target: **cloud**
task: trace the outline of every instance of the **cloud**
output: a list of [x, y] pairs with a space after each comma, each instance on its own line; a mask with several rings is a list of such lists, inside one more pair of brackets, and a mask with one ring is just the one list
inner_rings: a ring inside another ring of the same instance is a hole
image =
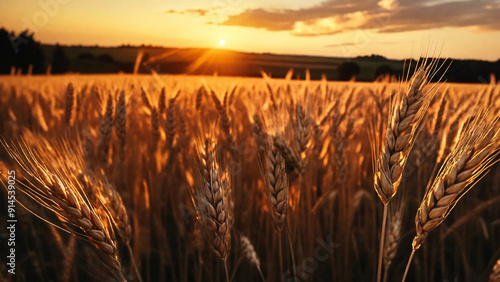
[[342, 47], [351, 46], [355, 46], [359, 43], [351, 42], [347, 42], [345, 43], [337, 43], [325, 45], [324, 47]]
[[299, 21], [295, 23], [292, 32], [292, 34], [300, 36], [308, 36], [327, 35], [339, 33], [348, 30], [356, 29], [360, 26], [366, 23], [366, 19], [369, 17], [368, 12], [364, 11], [358, 11], [360, 12], [349, 13], [344, 15], [325, 18], [318, 19], [307, 21]]
[[[332, 48], [339, 47], [359, 46], [361, 42], [346, 42], [344, 43], [338, 43], [328, 44], [323, 47], [334, 47]], [[414, 43], [413, 41], [405, 40], [401, 41], [390, 41], [376, 42], [374, 43], [386, 45], [391, 45], [405, 43]]]
[[398, 3], [397, 0], [382, 0], [378, 2], [378, 6], [386, 10], [394, 10], [398, 7]]
[[288, 13], [284, 12], [273, 12], [267, 11], [263, 9], [256, 9], [254, 10], [248, 10], [240, 14], [236, 15], [230, 15], [228, 19], [220, 24], [223, 25], [244, 26], [248, 27], [263, 28], [267, 30], [275, 31], [292, 30], [295, 20], [289, 17]]
[[168, 14], [185, 14], [185, 12], [183, 11], [179, 11], [171, 9], [169, 10], [167, 10], [163, 13]]
[[167, 14], [174, 14], [185, 15], [187, 14], [197, 16], [202, 16], [217, 15], [219, 10], [223, 8], [218, 6], [214, 7], [205, 9], [188, 9], [179, 11], [175, 10], [168, 10], [164, 12]]
[[263, 28], [267, 30], [278, 31], [292, 31], [297, 24], [300, 26], [312, 24], [319, 21], [319, 25], [323, 24], [330, 19], [334, 21], [336, 17], [341, 17], [344, 15], [357, 12], [361, 10], [377, 9], [377, 3], [370, 0], [358, 0], [357, 4], [344, 0], [337, 1], [329, 0], [318, 5], [304, 9], [294, 10], [290, 9], [272, 10], [258, 9], [246, 10], [239, 14], [229, 16], [226, 21], [219, 24], [224, 25], [231, 25]]
[[239, 26], [259, 28], [271, 31], [288, 31], [297, 36], [314, 36], [334, 34], [346, 31], [362, 29], [369, 29], [379, 32], [387, 33], [448, 27], [466, 27], [478, 30], [500, 30], [500, 0], [467, 1], [457, 0], [446, 2], [439, 0], [425, 0], [421, 1], [403, 0], [359, 0], [355, 1], [341, 0], [328, 0], [320, 4], [310, 7], [296, 10], [290, 9], [271, 10], [261, 9], [250, 9], [237, 14], [228, 16], [226, 20], [219, 22], [220, 25]]

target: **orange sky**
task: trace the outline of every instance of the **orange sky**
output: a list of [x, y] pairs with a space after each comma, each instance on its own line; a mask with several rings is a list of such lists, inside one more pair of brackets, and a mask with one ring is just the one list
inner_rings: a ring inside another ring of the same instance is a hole
[[500, 0], [469, 1], [411, 0], [348, 0], [299, 1], [295, 0], [279, 1], [251, 0], [202, 0], [182, 1], [160, 0], [130, 1], [90, 0], [86, 1], [70, 0], [2, 0], [0, 4], [0, 26], [18, 32], [27, 28], [35, 32], [35, 38], [45, 43], [77, 44], [92, 45], [150, 44], [174, 47], [217, 47], [220, 40], [226, 41], [223, 48], [245, 51], [349, 57], [361, 55], [379, 54], [391, 58], [402, 58], [419, 54], [422, 47], [431, 44], [439, 47], [442, 57], [500, 60]]

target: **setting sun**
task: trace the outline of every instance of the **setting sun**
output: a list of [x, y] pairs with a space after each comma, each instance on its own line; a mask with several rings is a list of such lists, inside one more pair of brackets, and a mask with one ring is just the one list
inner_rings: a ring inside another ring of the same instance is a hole
[[225, 44], [225, 40], [221, 40], [223, 39], [219, 40], [219, 44], [220, 46], [224, 46]]

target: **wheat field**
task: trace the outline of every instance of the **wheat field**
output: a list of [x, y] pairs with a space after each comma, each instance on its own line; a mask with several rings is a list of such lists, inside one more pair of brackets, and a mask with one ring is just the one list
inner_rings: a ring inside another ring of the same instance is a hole
[[259, 79], [197, 76], [121, 75], [7, 76], [0, 78], [0, 168], [4, 189], [0, 189], [0, 235], [6, 238], [9, 170], [16, 172], [16, 275], [7, 273], [7, 249], [2, 245], [0, 271], [2, 281], [384, 281], [401, 281], [407, 268], [406, 281], [500, 281], [500, 167], [495, 165], [500, 144], [500, 89], [497, 85], [430, 83], [433, 69], [423, 66], [400, 83], [388, 78], [371, 83], [319, 81], [264, 78]]

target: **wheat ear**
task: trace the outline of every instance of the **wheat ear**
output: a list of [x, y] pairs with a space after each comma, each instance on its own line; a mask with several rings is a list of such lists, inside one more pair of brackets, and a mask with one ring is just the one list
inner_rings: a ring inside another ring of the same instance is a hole
[[73, 83], [69, 83], [66, 90], [65, 97], [65, 111], [64, 120], [66, 125], [69, 126], [71, 121], [72, 113], [74, 105], [74, 88], [72, 84]]
[[151, 149], [153, 152], [156, 151], [157, 146], [160, 139], [159, 119], [159, 115], [158, 111], [156, 107], [152, 107], [151, 110], [151, 125], [152, 137], [153, 143]]
[[281, 155], [285, 160], [287, 171], [293, 171], [295, 168], [299, 173], [303, 173], [303, 163], [298, 151], [295, 147], [293, 147], [286, 142], [284, 137], [280, 134], [273, 137], [273, 146], [278, 149], [281, 153]]
[[244, 236], [240, 236], [240, 243], [243, 250], [243, 252], [245, 256], [250, 262], [256, 266], [263, 281], [265, 281], [260, 265], [260, 261], [254, 248], [248, 237]]
[[166, 111], [167, 111], [166, 128], [166, 134], [167, 146], [170, 150], [171, 149], [173, 145], [175, 134], [175, 112], [176, 100], [180, 92], [178, 92], [174, 97], [169, 99], [168, 107]]
[[414, 239], [412, 245], [416, 251], [424, 241], [429, 232], [436, 228], [448, 215], [463, 195], [468, 192], [481, 176], [486, 171], [495, 163], [494, 157], [498, 154], [498, 150], [500, 146], [499, 142], [498, 133], [495, 128], [498, 119], [488, 123], [479, 120], [487, 118], [484, 113], [476, 117], [464, 128], [460, 134], [458, 143], [445, 161], [439, 173], [433, 182], [432, 186], [423, 199], [416, 215], [415, 221], [417, 234]]
[[300, 167], [305, 168], [307, 160], [306, 157], [306, 153], [309, 147], [310, 142], [311, 130], [311, 120], [308, 116], [302, 105], [298, 104], [296, 108], [296, 114], [297, 134], [297, 138], [298, 144], [301, 163]]
[[269, 137], [265, 129], [264, 124], [260, 115], [258, 114], [253, 115], [252, 131], [254, 140], [257, 146], [258, 151], [261, 152], [265, 152], [267, 144], [268, 139]]
[[195, 99], [195, 107], [196, 111], [200, 110], [202, 102], [202, 99], [205, 94], [205, 88], [204, 86], [200, 86], [197, 91]]
[[[235, 149], [234, 146], [234, 139], [232, 135], [230, 119], [229, 118], [228, 107], [227, 103], [222, 103], [215, 92], [213, 90], [209, 90], [211, 91], [211, 97], [213, 101], [214, 105], [216, 109], [219, 114], [221, 121], [221, 125], [222, 129], [224, 132], [226, 137], [229, 144], [229, 148], [233, 154]], [[224, 95], [227, 95], [227, 91], [226, 94]]]
[[375, 190], [383, 203], [387, 204], [396, 193], [409, 155], [415, 141], [421, 123], [425, 115], [427, 109], [436, 92], [432, 91], [423, 92], [423, 89], [429, 78], [429, 67], [420, 67], [412, 77], [406, 90], [397, 96], [392, 108], [389, 121], [385, 143], [379, 156], [375, 163], [374, 186]]
[[[100, 213], [96, 203], [89, 201], [89, 197], [80, 184], [73, 172], [76, 163], [81, 163], [81, 157], [77, 151], [75, 155], [69, 155], [76, 152], [69, 151], [69, 145], [64, 143], [54, 146], [42, 137], [37, 135], [37, 141], [21, 139], [18, 144], [9, 145], [2, 142], [8, 153], [18, 164], [28, 179], [25, 183], [20, 183], [20, 190], [43, 207], [55, 213], [60, 220], [60, 225], [66, 225], [62, 228], [68, 232], [85, 238], [97, 248], [101, 256], [110, 268], [118, 273], [120, 279], [124, 280], [121, 271], [121, 265], [118, 259], [117, 249], [112, 230], [109, 225], [107, 215]], [[66, 224], [69, 223], [82, 230], [82, 235]], [[34, 145], [28, 145], [28, 142], [35, 142]], [[27, 134], [27, 138], [34, 135]], [[52, 151], [57, 150], [59, 154]]]
[[127, 247], [131, 258], [133, 267], [139, 281], [142, 282], [141, 276], [135, 261], [134, 255], [130, 243], [132, 236], [132, 229], [125, 206], [120, 195], [114, 186], [108, 182], [104, 175], [104, 171], [100, 170], [100, 176], [94, 180], [97, 185], [94, 185], [98, 188], [98, 192], [100, 199], [109, 205], [103, 206], [121, 238]]
[[165, 112], [166, 108], [166, 91], [165, 87], [162, 87], [161, 92], [158, 99], [158, 110], [160, 114], [163, 114]]
[[105, 165], [108, 163], [109, 145], [111, 137], [111, 134], [113, 126], [113, 102], [111, 94], [108, 96], [106, 109], [104, 114], [100, 121], [99, 128], [100, 139], [99, 150], [99, 159], [101, 164]]
[[147, 94], [143, 88], [141, 87], [140, 89], [141, 93], [141, 97], [144, 104], [147, 108], [151, 110], [152, 108], [152, 106]]
[[200, 219], [202, 229], [213, 251], [224, 263], [226, 273], [226, 277], [229, 282], [229, 275], [227, 269], [227, 260], [231, 247], [231, 211], [229, 208], [227, 193], [230, 188], [228, 173], [222, 170], [218, 159], [215, 141], [211, 137], [207, 137], [198, 147], [198, 151], [201, 175], [198, 182], [196, 197], [196, 205]]
[[65, 218], [83, 230], [87, 236], [88, 240], [100, 251], [104, 259], [109, 263], [111, 268], [121, 273], [121, 265], [117, 257], [117, 251], [114, 240], [112, 240], [101, 219], [83, 200], [80, 195], [75, 194], [72, 190], [65, 187], [61, 180], [54, 176], [54, 183], [48, 187], [50, 191], [49, 197], [52, 202], [51, 207], [58, 209], [57, 213], [63, 218]]
[[125, 157], [125, 149], [127, 138], [127, 132], [126, 128], [127, 120], [126, 115], [127, 117], [127, 109], [124, 91], [121, 91], [116, 105], [115, 114], [115, 118], [116, 122], [115, 131], [120, 141], [120, 158], [122, 161]]
[[278, 229], [281, 232], [286, 222], [286, 218], [289, 202], [289, 191], [288, 178], [285, 169], [285, 160], [277, 146], [271, 145], [267, 152], [266, 165], [266, 178], [269, 198], [271, 203], [273, 218]]
[[415, 218], [416, 230], [416, 235], [412, 243], [412, 252], [406, 267], [403, 280], [405, 280], [411, 261], [416, 250], [421, 246], [428, 234], [443, 222], [458, 202], [477, 182], [495, 162], [495, 158], [498, 154], [500, 146], [499, 139], [498, 118], [488, 123], [487, 118], [487, 111], [481, 111], [478, 115], [468, 118], [459, 134], [457, 143], [448, 156], [421, 203]]

